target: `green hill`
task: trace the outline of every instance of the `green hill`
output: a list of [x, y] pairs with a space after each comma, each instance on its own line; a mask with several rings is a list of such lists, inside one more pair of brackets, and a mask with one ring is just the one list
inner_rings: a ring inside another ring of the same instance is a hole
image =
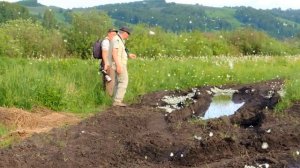
[[[222, 8], [208, 7], [200, 5], [191, 5], [171, 3], [166, 3], [165, 0], [145, 0], [136, 2], [111, 4], [107, 5], [102, 5], [90, 8], [80, 8], [72, 9], [71, 12], [81, 11], [98, 10], [105, 11], [109, 16], [115, 20], [116, 26], [127, 24], [138, 24], [142, 23], [151, 26], [159, 26], [168, 31], [178, 32], [198, 30], [207, 32], [232, 30], [244, 27], [251, 27], [261, 31], [267, 32], [270, 35], [280, 39], [293, 37], [299, 34], [300, 30], [300, 10], [284, 10], [278, 9], [266, 10], [256, 9], [249, 7], [224, 7]], [[26, 6], [32, 14], [41, 16], [48, 7], [42, 6], [35, 1], [37, 0], [20, 1], [19, 4]], [[61, 8], [49, 7], [56, 12], [56, 17], [62, 22], [66, 21], [65, 17], [67, 12], [71, 10], [65, 10]]]

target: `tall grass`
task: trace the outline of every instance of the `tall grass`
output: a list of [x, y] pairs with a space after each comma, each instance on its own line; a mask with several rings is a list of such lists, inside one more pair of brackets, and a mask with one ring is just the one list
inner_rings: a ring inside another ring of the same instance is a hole
[[295, 101], [300, 100], [300, 56], [267, 56], [229, 57], [208, 57], [186, 58], [159, 59], [143, 60], [142, 59], [130, 62], [129, 68], [131, 78], [130, 85], [128, 90], [127, 99], [132, 100], [136, 97], [137, 94], [142, 94], [153, 91], [169, 89], [173, 90], [178, 89], [185, 89], [198, 86], [213, 85], [217, 86], [227, 84], [241, 84], [250, 83], [273, 79], [283, 79], [286, 83], [284, 87], [286, 93], [285, 96], [276, 109], [281, 111], [291, 105]]
[[[287, 81], [285, 88], [287, 93], [284, 102], [300, 100], [300, 85], [298, 72], [300, 72], [300, 57], [290, 56], [273, 57], [267, 56], [228, 57], [219, 57], [176, 58], [163, 58], [130, 60], [128, 65], [129, 73], [129, 84], [125, 99], [126, 102], [134, 102], [138, 96], [150, 92], [161, 90], [170, 90], [191, 88], [196, 86], [250, 83], [277, 78], [281, 78]], [[68, 111], [82, 114], [99, 111], [103, 107], [111, 105], [111, 99], [106, 95], [102, 89], [101, 77], [98, 73], [98, 62], [94, 60], [66, 59], [13, 59], [0, 57], [0, 106], [13, 106], [21, 108], [30, 109], [36, 106], [43, 106], [58, 111]], [[285, 108], [289, 103], [285, 103], [282, 107]]]
[[1, 58], [0, 79], [0, 105], [5, 106], [14, 106], [27, 109], [30, 109], [35, 106], [43, 106], [54, 110], [61, 111], [61, 110], [81, 113], [95, 111], [98, 105], [104, 105], [109, 104], [109, 99], [101, 90], [101, 84], [99, 81], [99, 76], [97, 72], [97, 64], [94, 60], [84, 61], [77, 59], [48, 59], [44, 60], [34, 59], [5, 59]]

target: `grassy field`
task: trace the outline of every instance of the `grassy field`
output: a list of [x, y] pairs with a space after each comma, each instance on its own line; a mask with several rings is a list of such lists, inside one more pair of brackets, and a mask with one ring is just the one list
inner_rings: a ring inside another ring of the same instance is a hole
[[[284, 56], [278, 57], [266, 56], [220, 57], [174, 58], [138, 59], [129, 61], [129, 84], [126, 96], [126, 102], [134, 102], [138, 96], [147, 93], [160, 90], [165, 90], [186, 89], [198, 86], [248, 83], [277, 78], [281, 78], [286, 80], [286, 87], [285, 85], [286, 96], [277, 109], [284, 109], [293, 101], [300, 100], [300, 57], [294, 56]], [[83, 115], [99, 111], [104, 108], [111, 105], [111, 99], [101, 90], [102, 86], [101, 77], [98, 73], [98, 60], [64, 59], [14, 59], [1, 57], [0, 60], [0, 106], [30, 109], [37, 107], [44, 107], [59, 111], [64, 111], [76, 113]]]

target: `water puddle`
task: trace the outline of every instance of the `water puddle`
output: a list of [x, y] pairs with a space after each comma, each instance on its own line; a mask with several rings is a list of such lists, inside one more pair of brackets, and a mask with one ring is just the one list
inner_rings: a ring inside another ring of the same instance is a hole
[[[203, 119], [207, 119], [216, 118], [223, 116], [227, 116], [232, 115], [242, 106], [243, 106], [245, 102], [244, 103], [245, 100], [238, 96], [232, 96], [234, 95], [238, 95], [233, 93], [238, 93], [238, 91], [237, 90], [227, 89], [220, 89], [216, 87], [206, 91], [206, 92], [213, 95], [212, 101], [209, 106], [208, 110], [201, 115], [196, 117]], [[169, 95], [171, 96], [164, 96], [161, 100], [165, 103], [167, 103], [163, 106], [159, 106], [157, 107], [163, 109], [167, 112], [170, 113], [188, 106], [189, 103], [196, 102], [196, 99], [194, 99], [195, 94], [203, 94], [196, 90], [198, 89], [192, 89], [194, 90], [186, 95], [180, 96]]]
[[207, 120], [205, 119], [217, 118], [222, 116], [226, 116], [233, 115], [238, 109], [244, 105], [244, 102], [233, 102], [232, 99], [232, 95], [215, 95], [212, 99], [212, 101], [208, 109], [202, 118], [203, 119]]

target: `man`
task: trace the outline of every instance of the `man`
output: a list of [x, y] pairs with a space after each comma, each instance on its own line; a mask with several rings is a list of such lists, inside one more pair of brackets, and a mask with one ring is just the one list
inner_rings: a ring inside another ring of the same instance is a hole
[[128, 80], [127, 63], [128, 57], [132, 59], [133, 59], [137, 58], [135, 54], [130, 54], [126, 52], [125, 41], [129, 36], [131, 32], [129, 28], [127, 27], [123, 27], [119, 29], [118, 34], [113, 38], [112, 43], [113, 46], [112, 51], [113, 62], [112, 67], [114, 70], [116, 74], [115, 79], [115, 84], [113, 100], [114, 100], [113, 105], [114, 106], [119, 106], [124, 107], [127, 105], [123, 103], [123, 101], [126, 91], [128, 84]]
[[103, 83], [105, 91], [107, 92], [109, 96], [113, 96], [113, 91], [115, 83], [115, 74], [114, 70], [111, 69], [112, 65], [112, 40], [115, 35], [116, 37], [116, 35], [118, 31], [115, 29], [112, 28], [108, 30], [107, 35], [101, 44], [102, 50], [102, 55], [101, 70], [104, 70], [110, 78], [112, 80], [107, 80], [107, 78], [105, 78], [105, 74], [103, 72]]

